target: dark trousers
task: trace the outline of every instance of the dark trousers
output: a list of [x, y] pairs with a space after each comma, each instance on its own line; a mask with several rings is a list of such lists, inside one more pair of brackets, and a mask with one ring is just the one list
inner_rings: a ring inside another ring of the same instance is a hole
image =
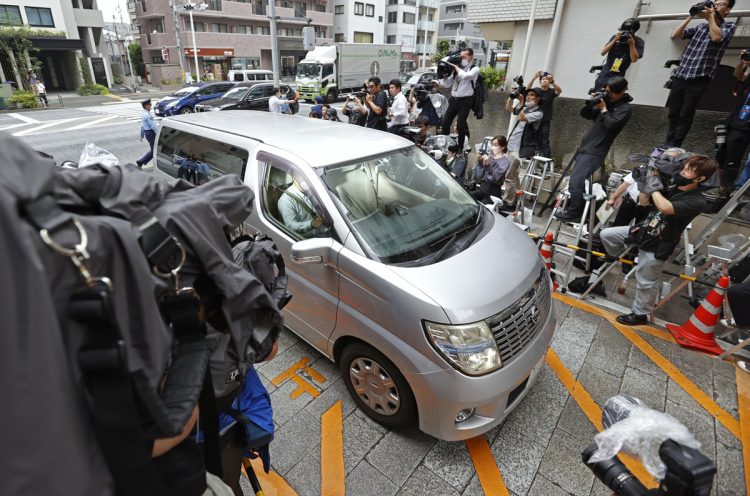
[[147, 153], [138, 160], [136, 162], [139, 167], [141, 167], [149, 162], [153, 157], [153, 149], [154, 151], [156, 133], [151, 130], [144, 131], [144, 136], [147, 140], [149, 144], [149, 149]]
[[576, 158], [574, 168], [570, 178], [569, 185], [570, 199], [566, 211], [579, 215], [583, 212], [584, 202], [583, 195], [585, 191], [585, 181], [592, 176], [596, 169], [602, 166], [606, 155], [596, 155], [583, 152], [579, 152]]
[[742, 282], [744, 283], [732, 284], [727, 290], [727, 298], [737, 327], [747, 329], [750, 325], [750, 294], [750, 282]]
[[635, 219], [635, 223], [642, 221], [647, 215], [650, 209], [648, 206], [640, 206], [627, 194], [625, 194], [619, 207], [615, 218], [611, 227], [625, 226], [629, 224], [631, 220]]
[[449, 101], [449, 105], [443, 117], [441, 134], [446, 135], [450, 135], [450, 129], [454, 119], [457, 117], [458, 143], [460, 149], [463, 150], [465, 139], [468, 133], [468, 125], [467, 120], [473, 104], [473, 96], [456, 98], [452, 96]]
[[723, 158], [720, 162], [720, 186], [724, 189], [732, 190], [738, 173], [744, 162], [743, 160], [748, 147], [750, 144], [750, 131], [742, 131], [729, 127], [726, 138], [725, 150]]
[[471, 192], [471, 196], [479, 202], [488, 204], [492, 203], [490, 196], [494, 196], [498, 198], [502, 198], [503, 193], [502, 188], [502, 183], [496, 184], [485, 182], [476, 190]]
[[547, 121], [541, 123], [540, 130], [539, 134], [540, 138], [539, 150], [542, 156], [548, 158], [552, 158], [550, 140], [550, 136], [551, 122]]
[[666, 139], [666, 143], [673, 146], [681, 146], [692, 125], [698, 103], [705, 90], [710, 82], [708, 76], [689, 80], [676, 78], [673, 82], [668, 99], [669, 115], [669, 129]]

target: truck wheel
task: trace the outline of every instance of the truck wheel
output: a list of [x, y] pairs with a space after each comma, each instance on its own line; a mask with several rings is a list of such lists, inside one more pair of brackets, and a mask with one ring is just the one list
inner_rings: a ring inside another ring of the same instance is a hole
[[395, 365], [382, 354], [364, 343], [353, 343], [346, 347], [341, 354], [340, 367], [346, 386], [350, 394], [359, 407], [373, 420], [390, 429], [399, 429], [411, 426], [416, 416], [416, 405], [414, 397], [408, 384]]
[[338, 93], [336, 89], [331, 89], [326, 93], [326, 98], [328, 103], [335, 103], [338, 99]]

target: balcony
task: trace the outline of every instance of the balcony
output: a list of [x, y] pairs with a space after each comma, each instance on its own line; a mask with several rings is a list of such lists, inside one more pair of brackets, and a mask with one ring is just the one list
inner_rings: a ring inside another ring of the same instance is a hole
[[73, 11], [76, 24], [80, 27], [102, 28], [104, 25], [102, 10], [95, 10], [74, 8]]
[[437, 22], [433, 21], [419, 20], [417, 26], [418, 31], [424, 31], [433, 32], [437, 31], [438, 26]]
[[428, 55], [434, 54], [436, 50], [434, 45], [429, 43], [425, 44], [426, 43], [420, 43], [416, 45], [416, 51], [421, 54]]
[[172, 16], [171, 6], [170, 8], [167, 2], [159, 2], [155, 0], [136, 0], [135, 5], [135, 16], [139, 19], [153, 17], [163, 17], [166, 15]]
[[431, 8], [436, 9], [440, 7], [440, 3], [439, 0], [420, 0], [419, 3], [420, 8]]
[[161, 48], [167, 46], [171, 46], [175, 45], [175, 40], [174, 36], [168, 33], [146, 33], [141, 35], [141, 44], [145, 47]]

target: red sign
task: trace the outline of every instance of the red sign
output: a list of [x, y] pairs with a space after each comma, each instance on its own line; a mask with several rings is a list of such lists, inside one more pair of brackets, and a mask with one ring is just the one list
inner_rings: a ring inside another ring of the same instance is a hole
[[[197, 56], [222, 56], [229, 57], [234, 56], [234, 48], [197, 48]], [[194, 52], [193, 48], [184, 48], [184, 54], [188, 56], [193, 56]]]

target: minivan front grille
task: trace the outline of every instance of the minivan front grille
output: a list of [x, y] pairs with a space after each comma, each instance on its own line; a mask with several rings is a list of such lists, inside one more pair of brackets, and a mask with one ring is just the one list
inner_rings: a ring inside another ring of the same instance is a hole
[[544, 325], [551, 305], [550, 285], [547, 272], [543, 269], [542, 274], [525, 294], [503, 311], [485, 320], [494, 336], [503, 364], [507, 364], [525, 348], [537, 334]]

